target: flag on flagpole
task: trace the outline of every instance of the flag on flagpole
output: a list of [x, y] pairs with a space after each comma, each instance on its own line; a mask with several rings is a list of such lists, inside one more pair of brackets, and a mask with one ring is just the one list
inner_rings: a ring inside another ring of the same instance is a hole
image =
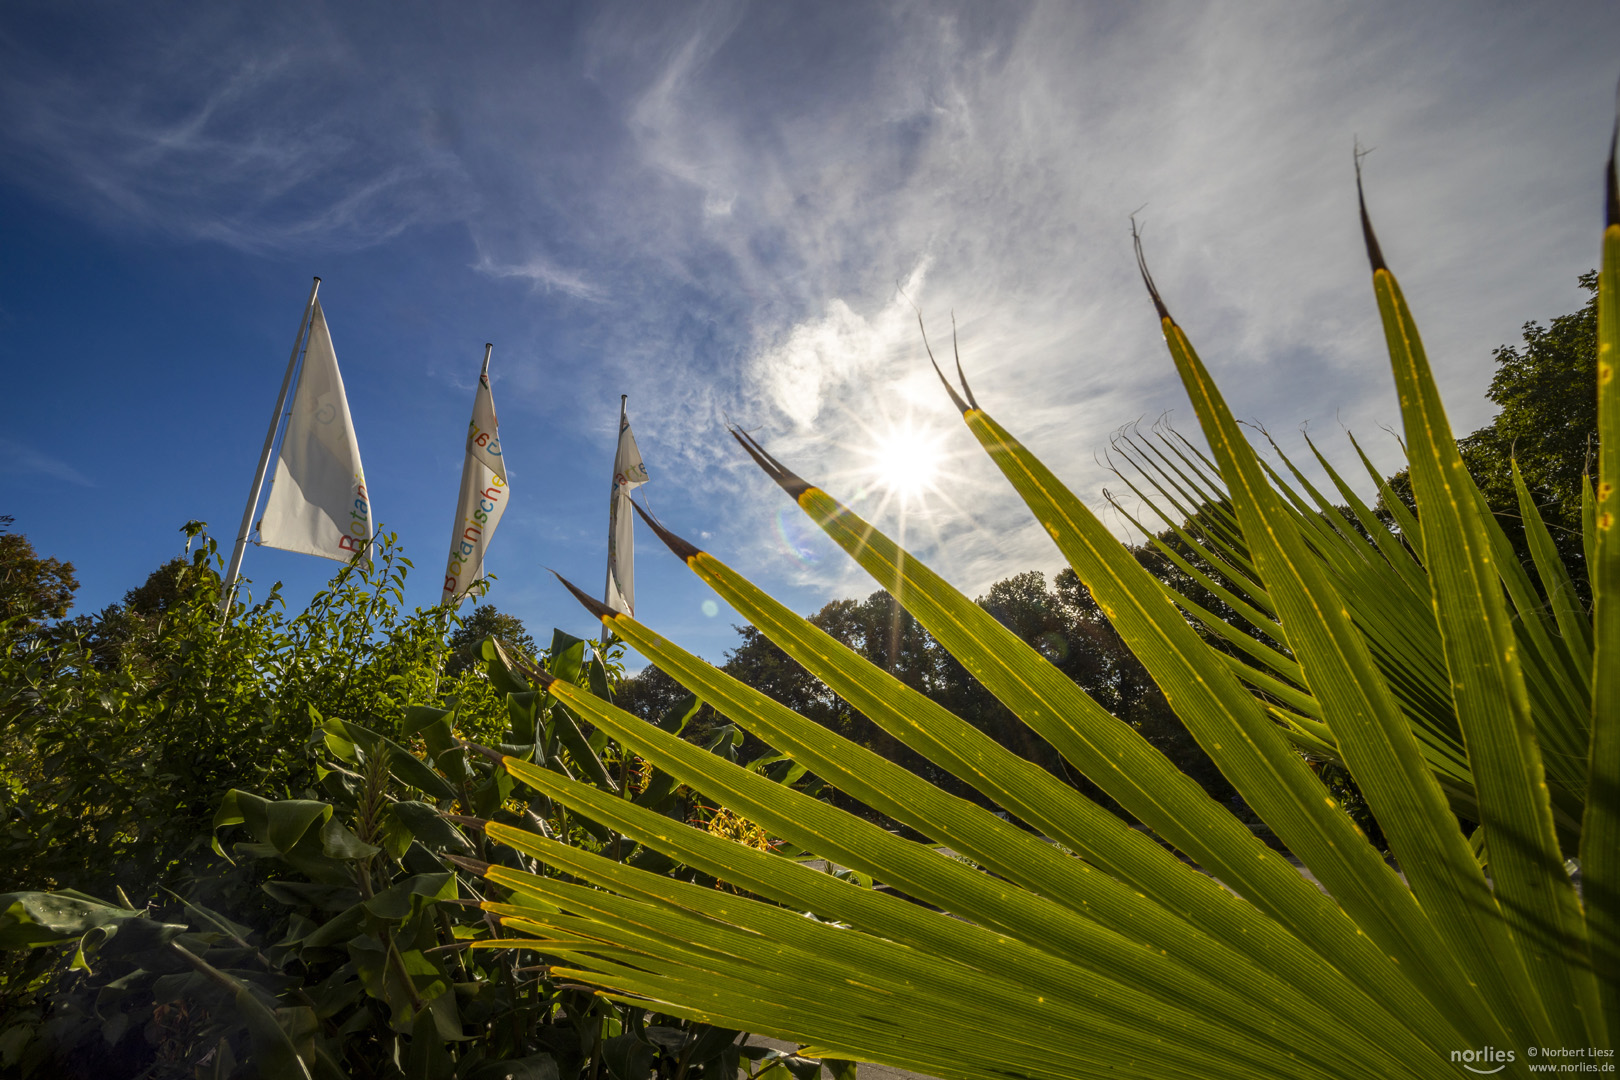
[[509, 490], [488, 374], [491, 345], [487, 344], [467, 436], [465, 461], [442, 598], [443, 603], [459, 602], [473, 585], [484, 576], [484, 555], [507, 505]]
[[318, 298], [314, 304], [308, 340], [288, 423], [280, 450], [271, 493], [259, 525], [260, 544], [347, 562], [357, 553], [368, 552], [373, 531], [372, 515], [353, 425], [327, 324]]
[[615, 610], [630, 615], [634, 614], [633, 562], [634, 558], [633, 527], [634, 512], [630, 505], [631, 491], [649, 479], [628, 421], [626, 409], [627, 396], [621, 396], [621, 412], [618, 444], [615, 458], [610, 508], [609, 551], [604, 603]]

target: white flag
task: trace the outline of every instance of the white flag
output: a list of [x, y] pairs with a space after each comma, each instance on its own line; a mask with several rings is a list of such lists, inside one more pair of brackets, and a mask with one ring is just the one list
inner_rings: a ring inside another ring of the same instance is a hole
[[604, 603], [615, 610], [630, 615], [634, 615], [633, 554], [633, 525], [634, 511], [630, 504], [630, 492], [650, 479], [630, 428], [622, 397], [619, 438], [615, 459], [610, 508], [610, 529], [608, 564]]
[[484, 576], [484, 555], [508, 502], [509, 491], [488, 375], [490, 345], [486, 349], [467, 437], [465, 462], [444, 585], [442, 602], [459, 602], [474, 583]]
[[356, 553], [368, 551], [373, 530], [371, 510], [360, 457], [342, 381], [322, 308], [316, 299], [304, 359], [267, 506], [258, 528], [261, 544], [348, 562]]

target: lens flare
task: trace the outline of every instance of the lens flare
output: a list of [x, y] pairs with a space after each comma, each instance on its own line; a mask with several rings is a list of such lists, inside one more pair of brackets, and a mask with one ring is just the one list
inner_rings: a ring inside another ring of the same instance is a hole
[[812, 545], [813, 529], [806, 521], [803, 514], [796, 505], [780, 509], [776, 515], [778, 538], [783, 550], [801, 562], [807, 564], [814, 564], [817, 560], [817, 553]]

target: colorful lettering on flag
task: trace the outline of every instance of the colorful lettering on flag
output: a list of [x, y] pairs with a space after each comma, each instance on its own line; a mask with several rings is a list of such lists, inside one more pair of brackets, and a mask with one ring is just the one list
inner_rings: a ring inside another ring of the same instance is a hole
[[375, 528], [353, 424], [324, 313], [316, 299], [302, 367], [279, 454], [271, 493], [259, 525], [260, 544], [347, 562], [359, 553], [368, 553]]
[[486, 346], [486, 354], [480, 375], [467, 437], [465, 461], [443, 590], [443, 602], [459, 602], [476, 582], [483, 578], [485, 553], [508, 503], [509, 488], [488, 375], [490, 347]]

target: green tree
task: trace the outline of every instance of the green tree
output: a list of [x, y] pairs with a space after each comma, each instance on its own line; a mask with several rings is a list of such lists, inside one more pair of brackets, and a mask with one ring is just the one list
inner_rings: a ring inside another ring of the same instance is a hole
[[55, 558], [40, 558], [25, 535], [3, 530], [13, 522], [11, 516], [0, 516], [0, 621], [20, 619], [27, 628], [37, 627], [46, 620], [63, 618], [70, 607], [78, 585], [73, 565]]
[[480, 645], [485, 637], [496, 637], [509, 650], [515, 649], [523, 658], [532, 660], [539, 650], [521, 619], [497, 609], [492, 603], [481, 603], [451, 631], [447, 641], [448, 656], [444, 666], [444, 676], [454, 678], [471, 671], [481, 671], [483, 664]]

